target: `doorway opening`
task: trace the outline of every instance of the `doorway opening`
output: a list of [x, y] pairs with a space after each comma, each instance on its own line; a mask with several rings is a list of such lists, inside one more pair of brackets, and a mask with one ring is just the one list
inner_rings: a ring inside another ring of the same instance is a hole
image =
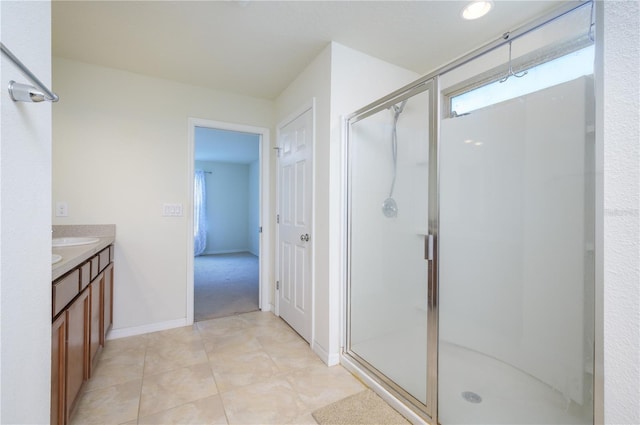
[[266, 196], [268, 171], [263, 160], [263, 146], [268, 145], [268, 129], [193, 119], [190, 123], [190, 140], [192, 152], [189, 168], [192, 195], [190, 225], [189, 263], [188, 268], [187, 314], [190, 322], [206, 320], [259, 310], [269, 310], [268, 291], [262, 289], [267, 282], [266, 258], [267, 254], [263, 223], [268, 222], [266, 218], [268, 196]]

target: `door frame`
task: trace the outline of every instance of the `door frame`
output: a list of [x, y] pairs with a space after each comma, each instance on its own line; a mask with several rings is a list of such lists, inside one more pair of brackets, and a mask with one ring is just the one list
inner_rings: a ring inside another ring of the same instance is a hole
[[[316, 115], [316, 99], [314, 97], [296, 109], [277, 124], [276, 129], [276, 146], [273, 148], [277, 151], [276, 160], [276, 179], [275, 196], [276, 214], [279, 214], [280, 190], [280, 177], [279, 168], [280, 164], [279, 155], [281, 129], [311, 109], [312, 119], [312, 136], [311, 141], [312, 145], [311, 200], [311, 227], [312, 231], [311, 246], [311, 263], [310, 279], [311, 301], [311, 326], [310, 345], [314, 346], [315, 336], [315, 275], [316, 229], [315, 225], [316, 221], [316, 212], [314, 207], [316, 196]], [[278, 224], [276, 222], [275, 239], [275, 270], [274, 274], [276, 282], [280, 280], [280, 261], [279, 248], [280, 237]], [[279, 306], [279, 297], [280, 293], [276, 286], [274, 286], [274, 308], [276, 316], [280, 317]]]
[[270, 311], [271, 307], [269, 277], [271, 273], [270, 225], [271, 221], [270, 213], [271, 209], [270, 200], [270, 160], [269, 150], [270, 142], [270, 129], [266, 128], [190, 117], [188, 121], [188, 153], [187, 174], [186, 178], [188, 187], [188, 206], [185, 210], [187, 215], [187, 265], [186, 288], [186, 317], [187, 325], [192, 325], [194, 321], [194, 255], [193, 217], [194, 199], [193, 190], [194, 184], [193, 180], [195, 155], [195, 127], [201, 127], [254, 134], [259, 136], [259, 213], [261, 233], [259, 239], [259, 296], [258, 307], [263, 311]]

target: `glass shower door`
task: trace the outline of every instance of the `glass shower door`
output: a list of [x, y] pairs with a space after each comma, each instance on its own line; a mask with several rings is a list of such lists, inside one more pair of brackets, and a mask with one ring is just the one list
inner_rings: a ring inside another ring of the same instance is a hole
[[477, 423], [508, 424], [593, 424], [593, 338], [594, 150], [592, 77], [586, 76], [477, 110], [468, 115], [443, 120], [441, 124], [440, 155], [439, 300], [439, 360], [438, 415], [441, 424]]
[[383, 385], [424, 412], [430, 404], [428, 390], [427, 322], [428, 308], [428, 263], [425, 259], [425, 242], [428, 232], [428, 169], [432, 91], [429, 83], [413, 92], [388, 101], [374, 109], [351, 119], [349, 125], [348, 245], [349, 249], [348, 276], [348, 328], [346, 355], [353, 359]]

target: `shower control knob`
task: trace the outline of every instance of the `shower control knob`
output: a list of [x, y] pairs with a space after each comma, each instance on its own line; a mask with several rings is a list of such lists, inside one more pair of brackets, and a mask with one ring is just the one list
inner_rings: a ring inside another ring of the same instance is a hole
[[310, 238], [309, 235], [310, 234], [303, 234], [300, 236], [300, 240], [303, 241], [308, 242]]

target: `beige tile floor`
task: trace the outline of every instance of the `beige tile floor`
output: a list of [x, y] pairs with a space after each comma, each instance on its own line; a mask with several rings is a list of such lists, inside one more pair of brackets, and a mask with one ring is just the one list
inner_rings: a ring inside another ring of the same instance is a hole
[[311, 350], [308, 344], [285, 323], [271, 313], [254, 312], [245, 314], [200, 322], [191, 326], [139, 336], [107, 341], [92, 379], [86, 384], [72, 421], [72, 425], [83, 424], [316, 424], [310, 413], [319, 408], [361, 391], [366, 388], [341, 366], [327, 367]]

